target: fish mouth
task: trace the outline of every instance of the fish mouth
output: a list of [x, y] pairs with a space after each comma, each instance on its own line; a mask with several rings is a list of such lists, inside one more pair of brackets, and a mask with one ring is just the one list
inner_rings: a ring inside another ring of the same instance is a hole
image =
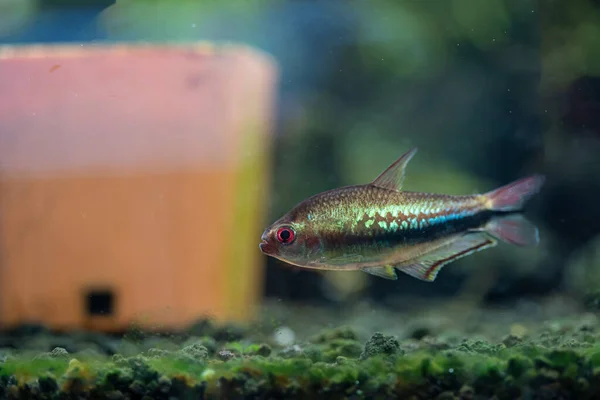
[[274, 253], [274, 247], [269, 244], [268, 239], [268, 230], [265, 230], [261, 237], [261, 242], [259, 245], [260, 250], [265, 254], [269, 255]]
[[259, 245], [260, 250], [264, 253], [266, 253], [266, 249], [267, 249], [269, 245], [268, 244], [266, 241], [262, 241]]
[[259, 245], [260, 250], [265, 254], [270, 255], [274, 254], [275, 253], [275, 249], [266, 241], [262, 241]]

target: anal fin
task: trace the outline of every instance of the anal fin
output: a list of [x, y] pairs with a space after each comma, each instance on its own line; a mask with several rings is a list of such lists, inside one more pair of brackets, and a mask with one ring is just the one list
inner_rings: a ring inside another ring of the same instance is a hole
[[370, 274], [386, 279], [393, 280], [397, 280], [397, 275], [394, 267], [390, 265], [379, 267], [367, 267], [360, 269], [363, 271]]
[[493, 247], [497, 244], [496, 240], [483, 233], [467, 233], [450, 243], [425, 254], [417, 258], [396, 267], [403, 272], [416, 278], [424, 281], [433, 282], [442, 268], [449, 263], [474, 253], [488, 248]]

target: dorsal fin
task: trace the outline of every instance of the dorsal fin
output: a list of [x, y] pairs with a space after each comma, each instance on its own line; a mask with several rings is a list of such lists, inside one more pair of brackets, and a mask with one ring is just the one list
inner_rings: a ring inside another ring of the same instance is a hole
[[411, 159], [417, 152], [417, 148], [415, 147], [403, 155], [392, 164], [371, 183], [372, 185], [391, 190], [399, 191], [402, 187], [404, 179], [406, 166]]

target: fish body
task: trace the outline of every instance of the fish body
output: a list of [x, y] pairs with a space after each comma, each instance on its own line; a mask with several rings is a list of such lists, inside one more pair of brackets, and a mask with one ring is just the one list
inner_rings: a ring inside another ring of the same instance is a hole
[[416, 148], [403, 155], [371, 183], [339, 188], [320, 193], [304, 200], [266, 229], [262, 235], [260, 247], [263, 253], [299, 267], [327, 270], [359, 270], [388, 279], [397, 279], [396, 270], [402, 271], [421, 280], [433, 281], [443, 266], [455, 260], [481, 250], [495, 246], [498, 239], [520, 246], [536, 245], [539, 241], [538, 230], [519, 213], [527, 200], [541, 189], [545, 177], [537, 175], [522, 179], [485, 194], [460, 196], [402, 191], [406, 165], [416, 152]]

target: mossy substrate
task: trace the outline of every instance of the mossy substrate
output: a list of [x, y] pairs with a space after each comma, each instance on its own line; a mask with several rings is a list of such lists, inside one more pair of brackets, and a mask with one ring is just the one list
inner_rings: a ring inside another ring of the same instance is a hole
[[[286, 345], [277, 344], [269, 335], [257, 335], [255, 331], [233, 326], [220, 327], [203, 320], [182, 335], [158, 335], [135, 331], [119, 338], [85, 332], [57, 335], [38, 328], [14, 332], [3, 337], [0, 370], [0, 398], [23, 398], [58, 399], [69, 398], [149, 399], [224, 398], [380, 399], [395, 398], [420, 399], [600, 399], [600, 325], [594, 314], [576, 314], [537, 325], [537, 329], [516, 325], [504, 327], [508, 332], [499, 339], [487, 339], [477, 332], [452, 333], [445, 329], [413, 325], [409, 332], [397, 335], [373, 332], [364, 338], [361, 329], [351, 326], [326, 328]], [[54, 347], [49, 351], [34, 350], [62, 343], [65, 347]]]

